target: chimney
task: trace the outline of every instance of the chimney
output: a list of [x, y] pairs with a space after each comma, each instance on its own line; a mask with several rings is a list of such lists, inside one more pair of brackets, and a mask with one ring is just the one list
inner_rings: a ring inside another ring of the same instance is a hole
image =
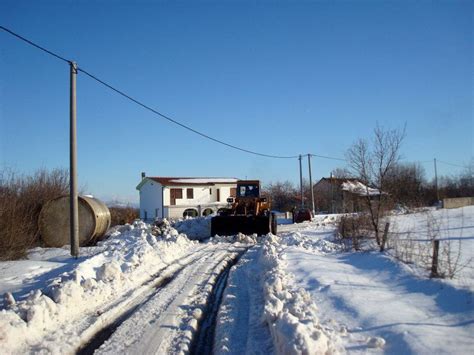
[[141, 175], [142, 181], [146, 176], [145, 172], [142, 172]]

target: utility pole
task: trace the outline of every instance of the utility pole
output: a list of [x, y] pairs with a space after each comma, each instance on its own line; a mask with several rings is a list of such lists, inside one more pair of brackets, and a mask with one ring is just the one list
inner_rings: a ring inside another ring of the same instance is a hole
[[333, 173], [332, 170], [330, 174], [331, 192], [331, 213], [335, 214], [334, 213], [335, 208], [334, 194], [334, 186], [333, 177]]
[[76, 62], [70, 62], [70, 233], [71, 255], [76, 258], [79, 256], [79, 227], [78, 204], [77, 181], [77, 150], [76, 117], [76, 88], [77, 66]]
[[301, 203], [301, 207], [303, 210], [304, 206], [303, 187], [302, 169], [302, 157], [303, 156], [299, 155], [299, 160], [300, 178], [300, 187]]
[[312, 179], [311, 162], [311, 154], [308, 154], [308, 162], [309, 176], [309, 180], [311, 192], [312, 207], [312, 211], [313, 217], [315, 213], [315, 209], [314, 192], [312, 183]]
[[440, 199], [439, 195], [438, 182], [437, 169], [437, 165], [436, 158], [434, 158], [434, 162], [435, 178], [435, 184], [437, 200], [437, 204], [438, 204]]

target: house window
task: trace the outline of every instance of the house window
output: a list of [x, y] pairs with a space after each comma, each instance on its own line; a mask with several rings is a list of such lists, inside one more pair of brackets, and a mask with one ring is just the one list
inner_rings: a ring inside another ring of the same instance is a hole
[[212, 188], [209, 188], [209, 194], [212, 195]]
[[236, 188], [230, 188], [230, 197], [236, 197]]
[[172, 188], [170, 190], [170, 204], [172, 205], [176, 205], [176, 199], [182, 199], [183, 193], [182, 194], [182, 189]]
[[187, 209], [183, 212], [183, 216], [184, 218], [189, 217], [197, 217], [198, 215], [198, 211], [195, 209]]
[[213, 213], [215, 212], [210, 208], [206, 208], [208, 209], [205, 209], [202, 213], [203, 216], [207, 216], [212, 214]]
[[193, 190], [194, 192], [193, 188], [187, 188], [186, 193], [187, 191], [187, 199], [193, 199], [194, 197]]
[[218, 203], [220, 200], [220, 189], [215, 190], [217, 191], [217, 199], [216, 199]]
[[144, 211], [144, 220], [147, 220], [147, 211]]

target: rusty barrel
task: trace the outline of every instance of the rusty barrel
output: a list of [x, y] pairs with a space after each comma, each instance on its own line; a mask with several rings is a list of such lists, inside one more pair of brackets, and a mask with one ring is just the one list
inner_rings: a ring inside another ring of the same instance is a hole
[[[39, 224], [39, 231], [42, 239], [45, 244], [50, 247], [60, 247], [70, 244], [70, 205], [69, 196], [64, 196], [51, 200], [44, 205], [40, 213], [38, 224]], [[79, 242], [80, 246], [92, 245], [103, 238], [111, 223], [111, 216], [108, 207], [102, 202], [95, 198], [87, 196], [78, 196], [79, 228]]]

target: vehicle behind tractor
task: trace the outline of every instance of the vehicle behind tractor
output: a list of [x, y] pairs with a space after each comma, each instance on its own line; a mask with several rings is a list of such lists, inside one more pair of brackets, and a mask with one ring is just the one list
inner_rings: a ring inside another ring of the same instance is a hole
[[260, 182], [257, 180], [239, 180], [237, 183], [236, 195], [235, 199], [231, 197], [227, 201], [229, 204], [228, 208], [220, 210], [217, 216], [213, 217], [211, 221], [211, 235], [234, 235], [238, 233], [264, 235], [270, 233], [277, 234], [277, 225], [275, 215], [271, 213], [271, 205], [269, 200], [264, 197], [260, 197]]

